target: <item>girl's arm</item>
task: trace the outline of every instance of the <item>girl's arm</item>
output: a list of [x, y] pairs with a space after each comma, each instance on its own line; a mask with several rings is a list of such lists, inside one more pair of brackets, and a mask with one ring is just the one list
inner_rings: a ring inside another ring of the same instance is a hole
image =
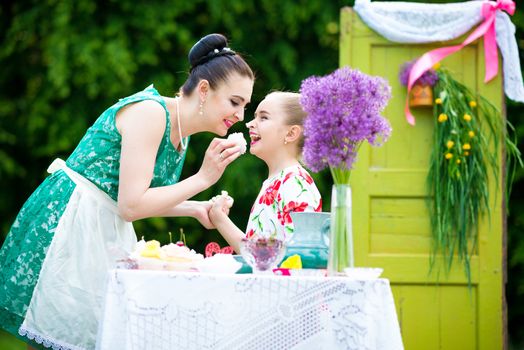
[[117, 124], [122, 137], [122, 147], [121, 151], [118, 202], [119, 213], [126, 221], [132, 221], [148, 217], [159, 216], [214, 184], [220, 177], [228, 165], [239, 156], [239, 148], [234, 146], [234, 142], [214, 138], [207, 150], [200, 170], [194, 175], [173, 185], [153, 188], [149, 187], [152, 180], [156, 156], [166, 125], [166, 112], [160, 104], [154, 101], [146, 100], [135, 104], [121, 110], [117, 116]]

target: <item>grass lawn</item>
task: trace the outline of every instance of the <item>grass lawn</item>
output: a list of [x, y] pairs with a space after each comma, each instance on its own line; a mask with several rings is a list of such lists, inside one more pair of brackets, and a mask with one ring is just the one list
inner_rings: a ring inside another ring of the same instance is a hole
[[24, 350], [28, 349], [26, 344], [10, 334], [1, 329], [0, 330], [0, 349], [5, 350]]

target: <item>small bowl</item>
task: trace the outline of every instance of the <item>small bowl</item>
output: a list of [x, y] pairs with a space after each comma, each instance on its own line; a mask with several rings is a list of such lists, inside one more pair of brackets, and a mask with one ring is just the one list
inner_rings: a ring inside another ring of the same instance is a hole
[[350, 278], [358, 280], [362, 280], [375, 279], [379, 278], [383, 271], [383, 269], [381, 268], [363, 267], [353, 267], [351, 268], [345, 268], [344, 271], [345, 275]]
[[286, 245], [282, 240], [270, 238], [261, 238], [251, 239], [243, 238], [240, 243], [240, 251], [243, 258], [252, 268], [254, 273], [260, 273], [267, 272], [272, 273], [272, 269], [277, 267], [285, 255], [286, 249]]
[[198, 271], [205, 273], [226, 274], [234, 274], [242, 267], [242, 263], [237, 261], [231, 254], [224, 254], [218, 253], [210, 257], [206, 258], [200, 261], [197, 266]]

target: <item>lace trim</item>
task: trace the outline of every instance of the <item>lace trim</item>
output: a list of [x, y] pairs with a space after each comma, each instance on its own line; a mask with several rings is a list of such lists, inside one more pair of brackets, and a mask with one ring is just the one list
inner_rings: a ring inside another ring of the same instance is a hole
[[84, 348], [65, 343], [56, 339], [47, 336], [43, 336], [38, 332], [34, 330], [29, 329], [23, 326], [19, 328], [18, 333], [22, 336], [26, 337], [31, 340], [32, 340], [38, 344], [40, 344], [47, 348], [51, 348], [54, 350], [85, 350]]

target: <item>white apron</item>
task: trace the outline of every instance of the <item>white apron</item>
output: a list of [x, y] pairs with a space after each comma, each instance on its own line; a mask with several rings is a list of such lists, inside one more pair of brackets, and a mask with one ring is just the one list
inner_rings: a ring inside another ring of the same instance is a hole
[[43, 252], [46, 256], [24, 321], [19, 330], [20, 334], [34, 340], [38, 343], [54, 349], [94, 349], [96, 340], [97, 331], [107, 280], [107, 271], [115, 267], [116, 261], [131, 252], [136, 243], [136, 236], [131, 222], [127, 222], [119, 216], [116, 202], [87, 179], [68, 167], [62, 159], [56, 159], [47, 170], [51, 173], [62, 169], [76, 185], [64, 212], [60, 219], [47, 253]]

